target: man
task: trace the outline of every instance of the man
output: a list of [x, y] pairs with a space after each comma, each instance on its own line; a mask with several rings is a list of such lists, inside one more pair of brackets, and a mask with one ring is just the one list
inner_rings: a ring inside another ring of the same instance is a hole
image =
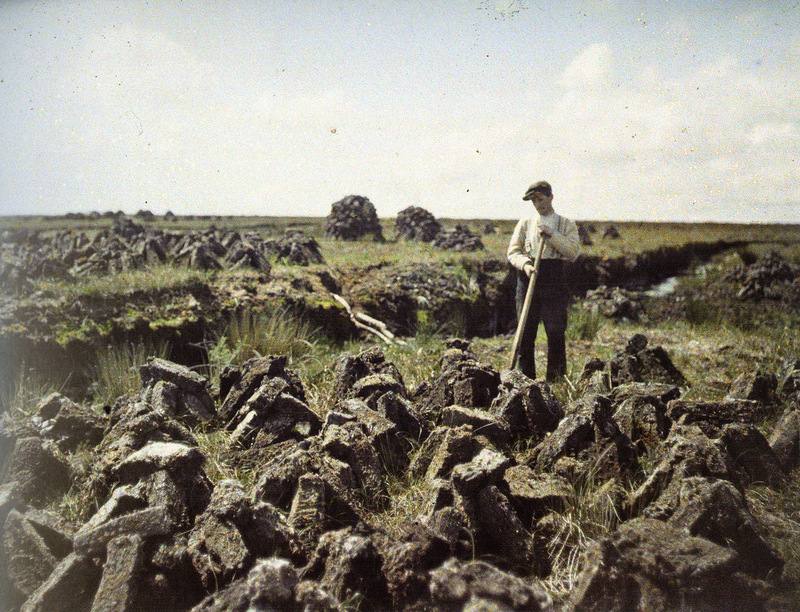
[[565, 277], [565, 262], [576, 260], [579, 250], [579, 235], [575, 222], [555, 213], [552, 205], [553, 195], [551, 185], [545, 181], [539, 181], [528, 188], [522, 200], [530, 200], [538, 213], [534, 216], [522, 218], [517, 224], [512, 235], [507, 253], [507, 259], [517, 271], [516, 304], [518, 319], [521, 314], [528, 286], [529, 278], [534, 268], [533, 260], [538, 250], [539, 240], [546, 240], [529, 314], [520, 343], [517, 368], [531, 378], [535, 378], [535, 342], [539, 321], [544, 322], [548, 347], [546, 380], [551, 383], [566, 373], [565, 333], [567, 324], [568, 289]]

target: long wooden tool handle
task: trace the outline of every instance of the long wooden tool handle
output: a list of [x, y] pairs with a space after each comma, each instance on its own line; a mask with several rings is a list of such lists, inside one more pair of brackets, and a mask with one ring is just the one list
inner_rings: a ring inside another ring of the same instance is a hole
[[516, 364], [524, 328], [527, 320], [531, 304], [544, 248], [545, 244], [545, 237], [540, 235], [539, 240], [538, 251], [534, 263], [534, 269], [530, 277], [525, 299], [523, 307], [519, 317], [518, 323], [512, 346], [512, 355], [509, 369], [513, 369]]

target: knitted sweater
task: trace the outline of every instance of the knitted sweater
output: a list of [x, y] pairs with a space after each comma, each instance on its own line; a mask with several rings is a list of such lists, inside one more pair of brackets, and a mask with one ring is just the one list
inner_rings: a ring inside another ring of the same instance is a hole
[[580, 244], [577, 226], [574, 221], [561, 216], [555, 213], [541, 217], [537, 214], [529, 218], [522, 218], [517, 224], [512, 235], [507, 252], [507, 259], [515, 268], [522, 270], [525, 264], [533, 260], [538, 250], [539, 233], [537, 228], [540, 223], [549, 226], [553, 231], [553, 235], [546, 239], [546, 244], [542, 255], [542, 259], [563, 259], [572, 261], [577, 258], [580, 248]]

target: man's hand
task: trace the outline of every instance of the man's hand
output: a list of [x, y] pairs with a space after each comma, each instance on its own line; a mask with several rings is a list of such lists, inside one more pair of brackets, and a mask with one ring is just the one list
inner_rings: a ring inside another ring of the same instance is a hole
[[553, 234], [553, 230], [548, 226], [543, 224], [539, 224], [538, 227], [539, 232], [540, 236], [547, 238], [551, 237]]
[[529, 278], [530, 278], [534, 270], [534, 264], [530, 262], [529, 262], [524, 265], [523, 270]]

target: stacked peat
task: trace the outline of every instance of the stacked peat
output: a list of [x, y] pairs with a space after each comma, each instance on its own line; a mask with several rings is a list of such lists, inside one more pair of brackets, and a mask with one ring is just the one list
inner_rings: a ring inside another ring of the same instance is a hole
[[302, 231], [293, 229], [286, 229], [283, 237], [276, 239], [269, 239], [263, 242], [265, 249], [274, 255], [279, 262], [297, 265], [306, 266], [312, 263], [323, 263], [323, 258], [320, 250], [320, 246], [313, 236], [306, 236]]
[[621, 320], [638, 321], [645, 311], [638, 293], [616, 287], [609, 287], [604, 284], [598, 287], [587, 291], [582, 305], [588, 309], [597, 309], [602, 315], [615, 320]]
[[413, 206], [409, 206], [398, 213], [395, 224], [396, 233], [398, 238], [408, 240], [413, 240], [425, 242], [429, 242], [433, 241], [442, 229], [441, 225], [435, 218], [432, 213], [421, 207]]
[[375, 242], [383, 242], [382, 228], [378, 219], [375, 207], [368, 198], [357, 195], [350, 195], [334, 203], [326, 222], [326, 235], [341, 240], [358, 240], [371, 233]]
[[800, 290], [800, 266], [789, 263], [778, 252], [772, 251], [763, 257], [748, 265], [739, 266], [726, 276], [727, 280], [738, 281], [741, 285], [737, 295], [743, 299], [781, 299], [793, 286], [796, 291]]
[[474, 234], [466, 225], [457, 224], [453, 229], [441, 231], [435, 238], [433, 243], [436, 247], [448, 250], [461, 251], [472, 251], [483, 250], [484, 246], [479, 235]]
[[323, 262], [320, 246], [314, 238], [296, 230], [287, 230], [284, 236], [278, 239], [264, 239], [253, 231], [242, 235], [235, 231], [225, 231], [213, 228], [204, 231], [168, 232], [144, 226], [126, 217], [115, 218], [112, 228], [100, 231], [91, 238], [84, 233], [68, 230], [50, 236], [22, 233], [7, 233], [0, 249], [0, 282], [12, 289], [24, 290], [30, 288], [30, 280], [41, 278], [58, 278], [65, 279], [143, 269], [149, 266], [174, 263], [201, 270], [217, 270], [225, 268], [249, 268], [268, 274], [271, 269], [270, 258], [286, 264], [303, 265]]

